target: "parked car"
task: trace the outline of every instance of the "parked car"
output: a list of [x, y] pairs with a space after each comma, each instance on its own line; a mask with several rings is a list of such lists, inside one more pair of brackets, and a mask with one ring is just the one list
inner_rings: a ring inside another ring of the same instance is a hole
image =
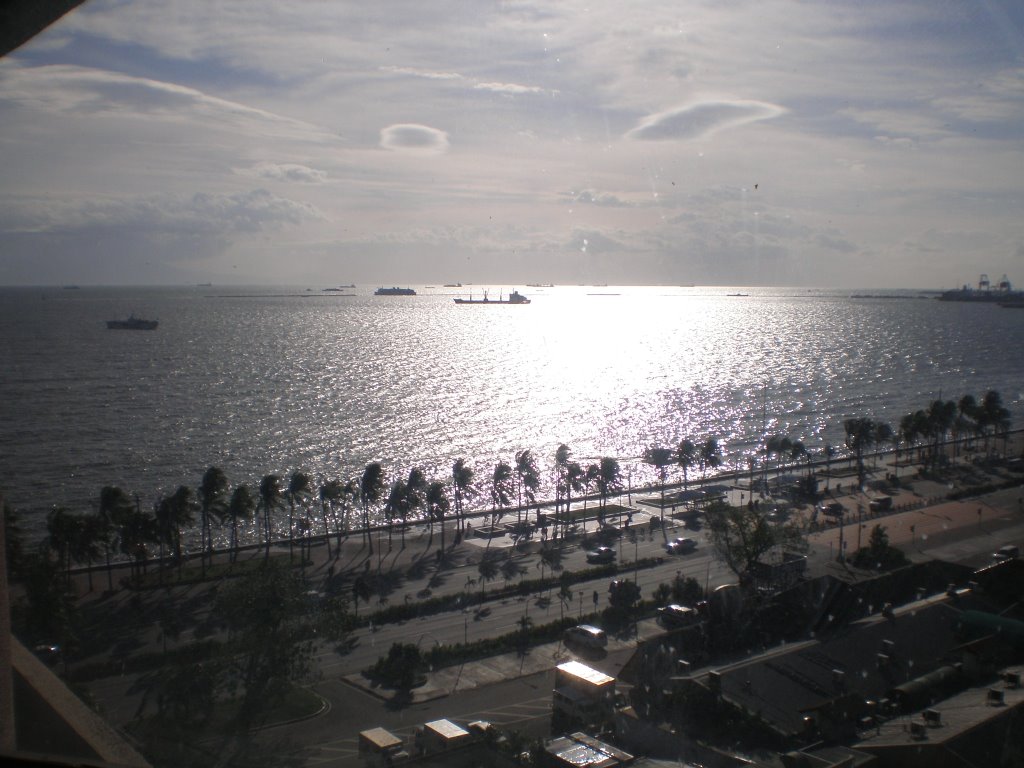
[[666, 551], [671, 554], [685, 554], [696, 550], [698, 542], [692, 538], [677, 538], [665, 544]]
[[1018, 558], [1020, 554], [1018, 545], [1004, 545], [995, 552], [992, 557], [994, 562], [1002, 562]]
[[600, 649], [607, 646], [607, 638], [606, 634], [602, 629], [589, 625], [579, 625], [566, 629], [563, 636], [564, 640], [567, 644], [573, 644], [589, 648]]
[[588, 563], [610, 563], [614, 561], [616, 557], [616, 553], [614, 549], [606, 546], [601, 546], [586, 553], [586, 559]]
[[689, 626], [698, 622], [700, 619], [699, 613], [694, 608], [677, 604], [671, 604], [658, 609], [658, 620], [663, 626], [675, 628]]

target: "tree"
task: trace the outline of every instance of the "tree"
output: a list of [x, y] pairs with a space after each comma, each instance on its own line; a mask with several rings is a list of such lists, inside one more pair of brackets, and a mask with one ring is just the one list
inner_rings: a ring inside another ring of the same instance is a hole
[[426, 512], [426, 493], [429, 483], [423, 470], [418, 467], [412, 467], [406, 481], [406, 497], [403, 509], [402, 544], [403, 550], [405, 546], [405, 539], [406, 517], [410, 515], [418, 516], [416, 511], [423, 510], [428, 522], [429, 530], [429, 540], [432, 544], [433, 532], [433, 519]]
[[239, 702], [233, 725], [236, 733], [243, 734], [262, 723], [264, 715], [273, 709], [294, 684], [307, 681], [311, 676], [314, 634], [306, 619], [303, 582], [298, 575], [274, 561], [263, 562], [257, 569], [221, 589], [214, 612], [225, 624], [232, 654], [226, 658], [224, 671], [226, 688], [237, 695]]
[[749, 507], [735, 507], [720, 501], [707, 506], [705, 516], [708, 524], [709, 538], [717, 556], [743, 581], [747, 578], [751, 565], [775, 547], [780, 546], [801, 551], [807, 546], [802, 534], [794, 524], [777, 525], [770, 522], [760, 510]]
[[571, 457], [571, 449], [564, 443], [559, 445], [555, 452], [554, 461], [554, 474], [556, 495], [555, 506], [555, 533], [557, 534], [559, 515], [561, 508], [561, 502], [567, 492], [567, 475], [568, 467]]
[[378, 462], [372, 462], [365, 467], [361, 476], [359, 486], [359, 494], [363, 512], [363, 524], [364, 534], [369, 545], [369, 554], [373, 555], [373, 547], [372, 538], [369, 534], [369, 510], [371, 506], [375, 506], [379, 502], [383, 495], [385, 487], [385, 480], [383, 466]]
[[265, 558], [269, 559], [272, 534], [271, 525], [271, 512], [280, 505], [281, 497], [281, 482], [278, 476], [272, 474], [264, 476], [261, 480], [259, 488], [259, 507], [263, 513], [265, 541]]
[[118, 528], [118, 533], [121, 553], [125, 555], [131, 559], [132, 575], [137, 578], [145, 571], [148, 558], [146, 544], [155, 543], [159, 540], [159, 533], [155, 517], [147, 512], [143, 512], [136, 497], [136, 504], [128, 510], [126, 514], [122, 516]]
[[421, 676], [424, 662], [420, 649], [416, 644], [395, 642], [389, 649], [387, 656], [380, 657], [370, 670], [371, 675], [385, 685], [400, 691], [408, 691], [414, 686]]
[[464, 505], [466, 497], [473, 492], [474, 472], [472, 467], [468, 466], [463, 458], [459, 458], [453, 463], [452, 474], [452, 484], [454, 495], [455, 512], [460, 532], [465, 530], [465, 514]]
[[665, 508], [665, 488], [667, 480], [668, 467], [675, 463], [675, 458], [672, 449], [661, 447], [651, 447], [646, 450], [643, 457], [644, 463], [655, 467], [658, 473], [661, 495], [660, 510], [663, 535], [668, 539], [664, 524]]
[[596, 481], [601, 501], [601, 516], [603, 521], [604, 513], [608, 496], [620, 491], [622, 486], [620, 465], [617, 459], [613, 457], [602, 457], [598, 466]]
[[308, 475], [302, 472], [294, 472], [291, 476], [285, 493], [289, 506], [289, 557], [292, 558], [293, 554], [294, 512], [296, 502], [304, 503], [310, 494], [312, 488], [310, 479]]
[[433, 533], [433, 522], [437, 521], [441, 532], [441, 551], [445, 551], [445, 522], [446, 516], [451, 506], [445, 483], [438, 481], [434, 481], [428, 486], [425, 497], [426, 511], [427, 516], [431, 523], [431, 541]]
[[118, 543], [116, 538], [117, 532], [123, 520], [133, 509], [132, 501], [124, 491], [116, 486], [106, 486], [101, 489], [98, 512], [100, 523], [99, 527], [105, 555], [108, 581], [108, 590], [113, 592], [111, 553]]
[[846, 435], [846, 445], [854, 454], [856, 458], [858, 477], [858, 485], [863, 486], [866, 479], [866, 472], [863, 459], [865, 452], [877, 443], [878, 439], [880, 423], [873, 421], [867, 417], [847, 419], [844, 423], [844, 428]]
[[154, 520], [156, 532], [156, 538], [161, 547], [161, 558], [164, 544], [172, 549], [175, 564], [181, 569], [184, 559], [181, 546], [181, 531], [183, 527], [192, 525], [194, 521], [194, 513], [197, 505], [193, 497], [191, 489], [186, 486], [179, 486], [174, 493], [158, 501], [155, 506]]
[[208, 562], [212, 564], [213, 548], [211, 525], [211, 520], [215, 518], [220, 522], [223, 518], [225, 507], [225, 497], [228, 487], [228, 482], [225, 474], [220, 468], [210, 466], [204, 473], [199, 490], [199, 499], [202, 531], [201, 536], [201, 568], [204, 575]]
[[523, 450], [515, 455], [515, 471], [517, 482], [517, 523], [522, 523], [523, 496], [526, 496], [527, 506], [535, 502], [535, 495], [540, 483], [540, 475], [537, 464], [529, 450]]
[[500, 460], [496, 463], [491, 479], [492, 525], [495, 525], [503, 514], [505, 508], [511, 506], [511, 502], [513, 490], [513, 471], [511, 466], [506, 462]]
[[706, 477], [706, 472], [710, 469], [714, 469], [720, 466], [722, 462], [722, 452], [719, 444], [716, 438], [712, 437], [708, 437], [701, 446], [700, 455], [700, 464], [702, 477]]
[[239, 548], [239, 543], [237, 530], [239, 522], [247, 522], [253, 519], [257, 503], [247, 485], [241, 484], [234, 489], [228, 503], [226, 513], [231, 522], [231, 558], [232, 562], [236, 561]]
[[71, 557], [72, 543], [77, 534], [76, 530], [77, 526], [74, 516], [62, 507], [54, 507], [47, 516], [46, 524], [48, 545], [56, 556], [58, 565], [64, 572], [67, 586], [70, 587], [71, 579]]
[[339, 480], [328, 480], [320, 486], [318, 493], [321, 506], [321, 514], [323, 523], [328, 554], [329, 559], [332, 555], [332, 551], [330, 538], [329, 519], [336, 518], [335, 505], [342, 501], [345, 491], [344, 487]]
[[688, 472], [695, 464], [697, 460], [697, 447], [690, 439], [683, 439], [680, 443], [676, 450], [675, 457], [676, 462], [681, 469], [683, 474], [684, 484], [684, 490], [688, 488]]
[[986, 453], [989, 449], [989, 435], [996, 437], [1007, 434], [1011, 424], [1011, 415], [1009, 410], [1003, 406], [1000, 392], [990, 389], [983, 397], [979, 407], [977, 420], [984, 436]]
[[571, 500], [573, 492], [579, 494], [584, 492], [585, 484], [586, 472], [578, 462], [571, 461], [566, 465], [565, 483], [566, 501], [565, 505], [564, 524], [563, 537], [568, 530], [572, 523], [571, 508]]

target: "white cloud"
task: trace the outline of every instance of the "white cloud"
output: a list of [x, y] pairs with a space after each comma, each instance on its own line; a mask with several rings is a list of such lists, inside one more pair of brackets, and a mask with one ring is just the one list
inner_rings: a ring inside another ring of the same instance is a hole
[[380, 146], [385, 149], [400, 152], [419, 154], [441, 154], [447, 152], [449, 147], [448, 134], [438, 129], [423, 125], [411, 123], [388, 125], [380, 131]]
[[236, 173], [245, 176], [282, 181], [312, 183], [322, 183], [329, 177], [325, 171], [298, 164], [282, 163], [260, 163], [249, 168], [242, 168], [236, 169]]
[[676, 140], [691, 140], [704, 138], [719, 131], [774, 118], [784, 114], [786, 110], [776, 105], [752, 100], [712, 100], [693, 103], [655, 114], [646, 118], [637, 126], [626, 133], [626, 138], [647, 141]]

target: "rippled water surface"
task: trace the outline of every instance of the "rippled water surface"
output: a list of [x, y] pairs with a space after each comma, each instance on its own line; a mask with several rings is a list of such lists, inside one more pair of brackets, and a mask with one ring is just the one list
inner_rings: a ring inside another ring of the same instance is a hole
[[[557, 444], [566, 442], [581, 463], [603, 455], [617, 456], [634, 485], [651, 480], [649, 469], [637, 460], [647, 446], [718, 436], [732, 466], [744, 466], [766, 431], [803, 439], [813, 450], [843, 441], [842, 419], [861, 415], [892, 422], [933, 400], [998, 389], [1020, 427], [1024, 373], [1024, 312], [983, 305], [945, 303], [916, 297], [859, 299], [824, 291], [741, 289], [749, 296], [727, 296], [736, 289], [639, 287], [523, 289], [534, 301], [528, 306], [456, 306], [452, 289], [420, 288], [416, 297], [374, 297], [369, 287], [350, 297], [298, 289], [222, 289], [205, 287], [173, 289], [0, 289], [0, 403], [0, 488], [32, 528], [53, 504], [87, 510], [103, 485], [117, 484], [149, 501], [181, 484], [197, 485], [206, 466], [219, 465], [234, 484], [302, 469], [315, 479], [355, 477], [369, 461], [380, 460], [394, 476], [423, 465], [430, 477], [446, 478], [455, 457], [465, 457], [483, 477], [497, 461], [529, 448], [547, 472]], [[108, 331], [104, 321], [133, 313], [161, 320], [155, 332]]]

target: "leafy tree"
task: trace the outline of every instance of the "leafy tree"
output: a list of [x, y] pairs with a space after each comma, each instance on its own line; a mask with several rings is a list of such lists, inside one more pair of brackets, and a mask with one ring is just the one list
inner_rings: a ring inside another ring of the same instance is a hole
[[228, 634], [228, 645], [234, 652], [225, 662], [224, 672], [226, 689], [239, 697], [239, 705], [233, 724], [237, 733], [244, 733], [261, 724], [266, 713], [272, 710], [294, 684], [309, 681], [312, 675], [313, 633], [307, 622], [304, 597], [305, 587], [300, 577], [274, 560], [268, 560], [248, 574], [222, 588], [215, 606], [215, 613], [225, 624]]
[[417, 645], [409, 643], [394, 643], [389, 649], [387, 656], [381, 656], [370, 670], [370, 674], [384, 684], [401, 691], [408, 691], [414, 686], [421, 676], [425, 663], [420, 650]]
[[798, 550], [806, 548], [805, 538], [794, 524], [773, 525], [760, 510], [749, 507], [735, 507], [720, 501], [709, 505], [705, 514], [708, 525], [709, 538], [717, 556], [744, 582], [747, 578], [751, 565], [777, 546]]

